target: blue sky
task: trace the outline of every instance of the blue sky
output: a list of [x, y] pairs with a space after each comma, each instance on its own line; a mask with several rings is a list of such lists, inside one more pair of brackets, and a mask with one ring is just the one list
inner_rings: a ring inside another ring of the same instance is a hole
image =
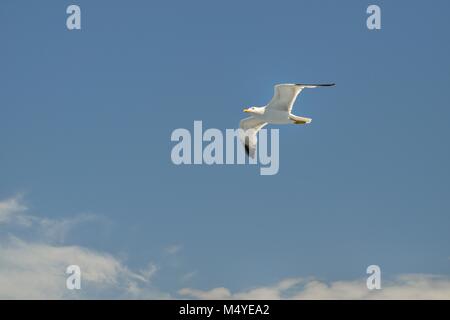
[[[449, 162], [450, 75], [447, 15], [450, 5], [446, 0], [429, 3], [402, 1], [169, 1], [5, 1], [0, 3], [0, 87], [0, 200], [17, 199], [35, 219], [66, 221], [84, 215], [96, 217], [80, 224], [51, 246], [75, 246], [112, 255], [132, 270], [141, 270], [151, 261], [158, 269], [151, 282], [155, 288], [176, 297], [179, 289], [186, 287], [207, 290], [223, 286], [234, 292], [294, 277], [316, 277], [325, 281], [349, 280], [364, 277], [367, 265], [379, 264], [385, 277], [414, 273], [450, 276]], [[171, 133], [175, 128], [193, 129], [193, 120], [202, 120], [204, 128], [235, 128], [243, 117], [242, 108], [269, 102], [274, 84], [291, 82], [335, 82], [337, 87], [303, 91], [293, 111], [313, 119], [311, 126], [280, 126], [280, 170], [276, 176], [260, 176], [256, 166], [174, 166], [170, 160]], [[66, 7], [73, 3], [82, 7], [82, 31], [66, 30]], [[382, 30], [370, 32], [366, 27], [367, 5], [378, 4], [382, 11]], [[2, 236], [30, 237], [30, 229], [15, 230], [3, 225]]]

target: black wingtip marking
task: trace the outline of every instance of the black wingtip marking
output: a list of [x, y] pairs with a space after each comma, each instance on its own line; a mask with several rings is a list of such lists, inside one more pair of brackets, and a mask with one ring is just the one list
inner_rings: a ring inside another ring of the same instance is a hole
[[294, 85], [305, 86], [309, 86], [326, 87], [335, 86], [335, 83], [319, 84], [307, 84], [301, 83], [297, 83]]
[[250, 150], [248, 144], [245, 144], [245, 151], [247, 156], [251, 155], [250, 154]]
[[246, 143], [244, 143], [244, 147], [246, 155], [251, 158], [254, 158], [255, 154], [255, 150], [254, 149], [250, 149], [248, 141], [248, 139], [246, 139]]

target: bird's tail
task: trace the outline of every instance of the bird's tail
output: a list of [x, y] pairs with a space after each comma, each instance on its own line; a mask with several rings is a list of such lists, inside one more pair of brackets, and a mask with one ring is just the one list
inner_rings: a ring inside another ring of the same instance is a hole
[[293, 115], [289, 115], [289, 117], [293, 122], [295, 124], [307, 124], [311, 122], [313, 120], [310, 118], [302, 117]]

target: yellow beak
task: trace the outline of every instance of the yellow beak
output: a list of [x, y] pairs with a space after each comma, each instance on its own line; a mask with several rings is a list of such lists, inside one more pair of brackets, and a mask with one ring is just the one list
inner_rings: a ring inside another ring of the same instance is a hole
[[248, 109], [243, 109], [243, 112], [247, 112], [247, 113], [251, 111]]

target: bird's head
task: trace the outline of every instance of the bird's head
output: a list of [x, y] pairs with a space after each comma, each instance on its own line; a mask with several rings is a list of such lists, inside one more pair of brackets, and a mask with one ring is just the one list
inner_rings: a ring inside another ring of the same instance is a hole
[[243, 112], [254, 114], [258, 114], [260, 115], [264, 113], [264, 108], [262, 107], [250, 107], [245, 109], [244, 108]]

